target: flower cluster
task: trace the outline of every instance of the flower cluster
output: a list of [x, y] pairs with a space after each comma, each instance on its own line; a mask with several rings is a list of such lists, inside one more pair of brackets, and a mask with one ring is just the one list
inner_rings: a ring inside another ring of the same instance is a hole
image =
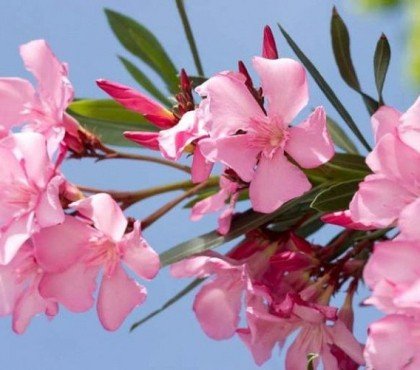
[[0, 271], [0, 315], [13, 315], [13, 330], [22, 334], [35, 314], [44, 313], [51, 318], [58, 313], [59, 303], [74, 312], [87, 311], [94, 303], [94, 293], [98, 274], [103, 269], [103, 278], [99, 291], [97, 307], [100, 321], [107, 330], [116, 330], [130, 311], [147, 297], [145, 289], [127, 275], [122, 266], [122, 262], [142, 278], [152, 279], [159, 269], [159, 258], [141, 236], [139, 223], [127, 221], [117, 203], [108, 194], [98, 194], [85, 199], [76, 187], [67, 181], [59, 169], [68, 150], [76, 151], [82, 148], [89, 134], [72, 118], [65, 111], [73, 96], [73, 89], [68, 79], [68, 67], [58, 60], [44, 40], [37, 40], [21, 46], [21, 54], [27, 69], [32, 72], [38, 82], [37, 90], [28, 81], [18, 78], [0, 78], [0, 126], [1, 130], [0, 149]]

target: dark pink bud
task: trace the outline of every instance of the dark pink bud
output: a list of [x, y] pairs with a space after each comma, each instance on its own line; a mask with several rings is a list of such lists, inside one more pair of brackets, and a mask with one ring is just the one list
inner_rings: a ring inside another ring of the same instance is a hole
[[153, 150], [159, 150], [159, 144], [158, 139], [159, 133], [155, 132], [130, 131], [126, 132], [124, 132], [124, 136], [128, 139], [140, 145]]
[[242, 61], [239, 61], [238, 64], [238, 69], [241, 74], [245, 76], [246, 80], [246, 82], [245, 83], [248, 88], [252, 89], [253, 87], [253, 82], [245, 65]]
[[271, 29], [269, 26], [265, 26], [264, 30], [263, 43], [262, 55], [264, 58], [271, 59], [278, 59], [278, 53], [276, 43]]

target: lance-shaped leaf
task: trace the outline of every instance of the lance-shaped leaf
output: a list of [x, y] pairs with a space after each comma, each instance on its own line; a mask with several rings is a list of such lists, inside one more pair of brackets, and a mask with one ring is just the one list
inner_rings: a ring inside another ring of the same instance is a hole
[[175, 93], [178, 88], [177, 70], [170, 58], [156, 37], [145, 27], [133, 19], [122, 14], [109, 9], [104, 9], [109, 23], [114, 33], [123, 46], [134, 55], [155, 70], [166, 83], [170, 92]]
[[281, 31], [287, 42], [313, 78], [321, 90], [327, 98], [343, 119], [344, 121], [366, 149], [370, 152], [371, 148], [367, 141], [365, 139], [351, 116], [340, 101], [329, 85], [322, 76], [305, 54], [302, 51], [288, 33], [279, 25], [280, 31]]
[[383, 33], [377, 43], [374, 58], [374, 65], [375, 81], [378, 93], [380, 106], [384, 104], [382, 93], [383, 88], [386, 76], [390, 61], [391, 55], [391, 51], [389, 43], [385, 35]]
[[350, 38], [348, 30], [344, 22], [334, 6], [331, 19], [331, 31], [332, 45], [335, 58], [340, 74], [345, 82], [354, 90], [361, 95], [370, 115], [371, 115], [379, 108], [379, 103], [371, 97], [363, 92], [360, 85], [352, 60], [350, 48]]
[[153, 311], [142, 319], [132, 324], [129, 331], [132, 331], [151, 319], [164, 311], [170, 307], [178, 301], [203, 282], [206, 279], [195, 279], [189, 284], [175, 295], [167, 301], [158, 309]]
[[137, 147], [136, 144], [124, 138], [123, 132], [136, 130], [145, 131], [156, 131], [157, 129], [142, 116], [126, 109], [116, 102], [112, 100], [103, 99], [105, 100], [79, 100], [71, 103], [68, 109], [69, 114], [76, 118], [82, 125], [99, 137], [104, 143], [119, 146], [128, 146]]
[[334, 120], [327, 116], [327, 124], [328, 130], [335, 145], [343, 150], [348, 153], [354, 154], [358, 154], [358, 151], [355, 145], [340, 126]]
[[169, 107], [172, 105], [170, 101], [155, 85], [139, 68], [130, 61], [122, 56], [118, 56], [118, 57], [126, 69], [133, 78], [138, 83], [153, 96], [157, 99], [167, 107]]
[[[263, 214], [249, 210], [238, 216], [234, 219], [230, 230], [227, 234], [222, 236], [216, 231], [212, 231], [182, 243], [162, 253], [160, 256], [161, 265], [166, 266], [191, 256], [219, 246], [236, 238], [279, 217], [283, 217], [287, 212], [292, 211], [294, 207], [298, 206], [303, 203], [310, 203], [315, 196], [324, 186], [321, 185], [316, 187], [301, 197], [291, 200], [274, 212], [270, 214]], [[288, 217], [283, 218], [288, 222]]]
[[339, 183], [333, 185], [327, 189], [320, 192], [315, 198], [311, 204], [311, 207], [320, 211], [326, 212], [330, 212], [347, 209], [351, 200], [358, 189], [358, 186], [361, 180], [350, 180], [350, 181]]

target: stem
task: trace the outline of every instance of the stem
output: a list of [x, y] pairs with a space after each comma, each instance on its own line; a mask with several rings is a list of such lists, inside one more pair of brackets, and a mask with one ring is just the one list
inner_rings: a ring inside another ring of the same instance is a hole
[[199, 76], [204, 76], [204, 71], [200, 59], [194, 36], [191, 28], [185, 8], [184, 1], [182, 0], [176, 0], [177, 7], [184, 29], [187, 38], [193, 57]]
[[211, 180], [208, 180], [199, 184], [187, 191], [183, 194], [175, 198], [171, 201], [167, 203], [163, 206], [150, 215], [141, 222], [142, 230], [143, 230], [151, 225], [160, 218], [180, 203], [184, 200], [192, 196], [202, 189], [208, 186], [211, 182]]

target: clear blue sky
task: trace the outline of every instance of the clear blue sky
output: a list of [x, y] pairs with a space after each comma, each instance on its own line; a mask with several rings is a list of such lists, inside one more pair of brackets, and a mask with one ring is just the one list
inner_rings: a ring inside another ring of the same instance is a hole
[[[165, 269], [156, 280], [148, 284], [149, 298], [146, 304], [134, 312], [119, 331], [112, 333], [104, 331], [97, 320], [95, 311], [78, 315], [70, 314], [64, 310], [51, 323], [43, 318], [36, 318], [25, 335], [19, 337], [11, 332], [9, 318], [0, 319], [0, 354], [2, 370], [37, 370], [104, 369], [209, 370], [256, 369], [249, 353], [238, 339], [222, 342], [212, 341], [203, 334], [191, 310], [192, 295], [132, 334], [127, 333], [130, 323], [156, 307], [184, 285], [186, 281], [173, 281]], [[274, 25], [279, 21], [283, 24], [319, 68], [351, 112], [365, 134], [371, 140], [369, 119], [357, 94], [350, 91], [340, 79], [332, 57], [329, 41], [329, 21], [332, 5], [336, 5], [351, 30], [353, 54], [358, 56], [355, 62], [362, 84], [368, 92], [374, 93], [372, 66], [373, 49], [381, 32], [385, 32], [392, 46], [393, 58], [385, 90], [385, 100], [404, 111], [414, 100], [415, 91], [407, 87], [407, 79], [402, 70], [404, 59], [405, 20], [404, 12], [360, 15], [350, 1], [312, 0], [228, 0], [186, 0], [189, 12], [207, 74], [235, 67], [237, 59], [246, 60], [260, 52], [262, 28], [266, 24]], [[102, 77], [135, 85], [116, 58], [117, 53], [128, 56], [113, 36], [107, 25], [102, 9], [108, 7], [135, 17], [156, 33], [178, 66], [193, 70], [192, 61], [177, 14], [174, 1], [144, 0], [77, 0], [67, 1], [45, 0], [27, 1], [23, 0], [2, 1], [0, 17], [0, 76], [27, 76], [22, 66], [17, 49], [20, 44], [36, 38], [46, 38], [59, 57], [70, 64], [71, 79], [79, 97], [104, 97], [93, 81]], [[108, 188], [139, 189], [179, 178], [179, 174], [136, 163], [112, 162], [97, 164], [86, 161], [70, 163], [64, 167], [68, 178], [78, 183]], [[209, 218], [195, 224], [187, 222], [188, 212], [177, 210], [147, 231], [146, 235], [152, 245], [160, 252], [189, 237], [197, 235], [214, 227], [214, 218]], [[371, 310], [357, 309], [357, 336], [363, 341], [366, 324], [376, 314]], [[140, 217], [145, 216], [166, 199], [153, 200], [131, 209], [131, 214]], [[312, 106], [324, 104], [332, 116], [338, 118], [311, 80]], [[282, 360], [276, 355], [262, 369], [282, 369]], [[292, 56], [291, 52], [274, 27], [282, 56]], [[360, 300], [368, 295], [365, 290], [358, 295]]]

